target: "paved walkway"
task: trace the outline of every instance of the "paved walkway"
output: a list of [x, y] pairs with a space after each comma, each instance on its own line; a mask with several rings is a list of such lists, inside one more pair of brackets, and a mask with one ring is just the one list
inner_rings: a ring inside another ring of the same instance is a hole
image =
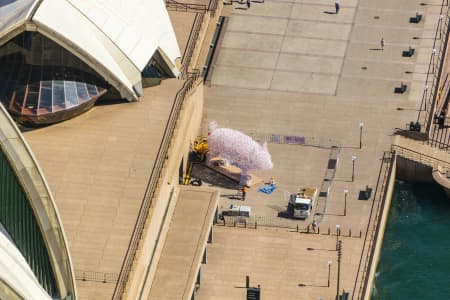
[[151, 287], [148, 299], [191, 299], [192, 294], [195, 287], [198, 271], [202, 262], [204, 253], [212, 225], [217, 206], [218, 194], [215, 190], [208, 190], [192, 187], [181, 187], [176, 205], [161, 255]]
[[[215, 226], [214, 231], [214, 242], [208, 245], [208, 263], [202, 266], [202, 279], [198, 299], [245, 299], [246, 292], [245, 285], [245, 275], [250, 276], [250, 284], [255, 287], [259, 284], [262, 290], [262, 299], [321, 299], [333, 299], [331, 295], [336, 295], [337, 265], [336, 236], [312, 234], [303, 234], [283, 229], [272, 229], [260, 230]], [[345, 254], [342, 261], [341, 270], [341, 284], [345, 289], [352, 284], [350, 276], [342, 276], [351, 272], [352, 276], [356, 266], [361, 244], [359, 238], [341, 237], [342, 243]], [[328, 261], [331, 261], [330, 286], [328, 288]]]
[[[182, 81], [174, 80], [165, 80], [161, 86], [145, 90], [144, 100], [138, 102], [96, 106], [90, 111], [73, 119], [55, 125], [24, 133], [25, 138], [30, 145], [40, 165], [53, 193], [67, 237], [77, 279], [81, 279], [84, 271], [87, 281], [77, 280], [77, 287], [80, 299], [110, 299], [117, 279], [149, 178], [176, 91], [181, 87]], [[106, 275], [107, 283], [102, 282]]]
[[[271, 219], [276, 226], [279, 213], [286, 209], [287, 201], [286, 194], [295, 191], [301, 186], [320, 186], [326, 174], [331, 144], [340, 145], [339, 164], [328, 196], [325, 214], [319, 225], [323, 229], [334, 229], [338, 223], [344, 232], [365, 232], [372, 201], [358, 200], [359, 192], [367, 186], [375, 188], [383, 151], [388, 150], [393, 140], [392, 131], [397, 127], [403, 128], [409, 122], [416, 119], [425, 79], [422, 73], [428, 66], [433, 36], [439, 13], [439, 5], [420, 6], [421, 1], [399, 0], [357, 0], [342, 1], [339, 14], [333, 14], [335, 1], [295, 1], [267, 0], [262, 3], [254, 1], [248, 10], [242, 5], [227, 6], [230, 14], [211, 74], [211, 88], [206, 89], [204, 133], [210, 120], [216, 120], [220, 126], [234, 128], [255, 136], [273, 135], [288, 135], [304, 137], [315, 142], [308, 146], [277, 144], [268, 144], [274, 163], [274, 170], [254, 172], [259, 177], [269, 181], [270, 176], [275, 176], [279, 188], [271, 195], [262, 194], [251, 188], [244, 203], [222, 196], [220, 206], [224, 208], [233, 203], [252, 206], [252, 214]], [[272, 268], [277, 268], [281, 262], [287, 267], [285, 247], [308, 247], [306, 235], [301, 235], [293, 242], [291, 236], [258, 227], [251, 245], [232, 253], [243, 266], [234, 265], [225, 271], [222, 262], [210, 260], [206, 266], [198, 299], [217, 299], [237, 292], [235, 281], [244, 283], [244, 273], [252, 273], [256, 284], [263, 283], [263, 299], [314, 299], [319, 295], [326, 299], [334, 299], [336, 286], [335, 280], [330, 288], [310, 287], [306, 290], [295, 285], [307, 275], [318, 280], [328, 259], [337, 260], [334, 256], [317, 258], [309, 253], [303, 253], [309, 260], [297, 264], [289, 274], [278, 274], [271, 280], [264, 279]], [[344, 245], [345, 271], [342, 275], [342, 288], [351, 292], [356, 274], [362, 240]], [[222, 239], [219, 245], [211, 247], [210, 255], [217, 255], [227, 260], [229, 247], [238, 250], [248, 237], [242, 237], [232, 229], [216, 228]], [[409, 19], [417, 12], [424, 14], [424, 20], [418, 24], [409, 24]], [[394, 88], [405, 82], [409, 86], [405, 94], [394, 94]], [[417, 50], [411, 58], [402, 57], [402, 52], [410, 46]], [[356, 156], [354, 179], [352, 183], [352, 156]], [[360, 123], [364, 124], [362, 131], [362, 149], [359, 149]], [[262, 252], [253, 258], [247, 258], [247, 251]], [[344, 189], [349, 189], [344, 217]], [[286, 243], [276, 252], [273, 243]], [[385, 42], [384, 50], [379, 49], [382, 36]], [[232, 190], [222, 189], [223, 195], [232, 194]], [[276, 288], [280, 283], [277, 276], [283, 279], [283, 288]], [[311, 219], [305, 222], [297, 221], [303, 229]]]

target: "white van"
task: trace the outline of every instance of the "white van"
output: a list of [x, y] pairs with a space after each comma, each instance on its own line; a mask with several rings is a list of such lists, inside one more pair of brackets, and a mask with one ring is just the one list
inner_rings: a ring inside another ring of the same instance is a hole
[[222, 214], [224, 216], [233, 216], [250, 217], [251, 215], [251, 207], [249, 206], [243, 206], [233, 205], [232, 203], [228, 209], [223, 211]]

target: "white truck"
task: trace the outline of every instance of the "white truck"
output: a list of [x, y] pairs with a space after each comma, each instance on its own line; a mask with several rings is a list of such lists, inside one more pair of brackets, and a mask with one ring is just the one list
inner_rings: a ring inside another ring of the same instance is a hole
[[233, 205], [230, 205], [229, 209], [223, 211], [222, 214], [224, 216], [244, 217], [250, 217], [251, 213], [251, 208], [250, 206], [246, 206], [240, 205], [242, 206], [235, 205], [231, 204]]
[[291, 217], [301, 219], [305, 219], [309, 217], [311, 213], [314, 204], [317, 198], [318, 194], [318, 189], [314, 187], [307, 187], [303, 188], [300, 188], [298, 192], [294, 194], [290, 194], [289, 198], [288, 207], [288, 213]]

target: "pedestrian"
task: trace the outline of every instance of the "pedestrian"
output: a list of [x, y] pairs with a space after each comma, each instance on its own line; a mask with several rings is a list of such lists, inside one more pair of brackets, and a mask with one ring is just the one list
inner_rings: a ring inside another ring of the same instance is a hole
[[247, 190], [247, 186], [244, 185], [242, 189], [242, 200], [244, 201], [246, 196]]
[[340, 7], [339, 0], [335, 0], [335, 10], [336, 12], [334, 13], [338, 14], [340, 9]]
[[384, 45], [385, 45], [383, 36], [380, 41], [381, 50], [384, 50]]
[[249, 0], [246, 1], [247, 7], [249, 9], [251, 5], [251, 1]]
[[316, 233], [317, 225], [317, 221], [315, 220], [313, 220], [312, 225], [313, 232]]
[[270, 185], [273, 186], [275, 185], [275, 178], [276, 177], [272, 176], [270, 181]]

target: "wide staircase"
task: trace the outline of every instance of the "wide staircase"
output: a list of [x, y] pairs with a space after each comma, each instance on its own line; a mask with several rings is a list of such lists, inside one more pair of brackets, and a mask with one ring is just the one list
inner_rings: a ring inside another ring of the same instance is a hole
[[392, 148], [396, 155], [405, 159], [413, 161], [422, 165], [427, 166], [432, 168], [432, 176], [435, 181], [449, 191], [450, 191], [450, 153], [447, 151], [443, 151], [437, 147], [431, 146], [424, 142], [400, 136], [396, 136], [396, 138]]

